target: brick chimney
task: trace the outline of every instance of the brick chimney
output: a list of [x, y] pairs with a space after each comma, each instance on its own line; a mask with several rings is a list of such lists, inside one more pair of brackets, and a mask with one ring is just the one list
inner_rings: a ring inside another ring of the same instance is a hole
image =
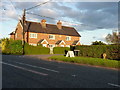
[[42, 28], [46, 28], [46, 21], [47, 20], [43, 19], [41, 21]]
[[57, 25], [58, 29], [62, 29], [62, 22], [60, 22], [60, 19], [57, 23]]

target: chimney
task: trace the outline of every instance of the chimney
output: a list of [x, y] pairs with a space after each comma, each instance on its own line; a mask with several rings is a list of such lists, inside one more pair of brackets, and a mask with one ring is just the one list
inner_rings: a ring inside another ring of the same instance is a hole
[[62, 22], [60, 22], [60, 19], [57, 23], [57, 25], [58, 29], [62, 29]]
[[46, 21], [47, 20], [43, 19], [41, 21], [42, 28], [46, 28]]

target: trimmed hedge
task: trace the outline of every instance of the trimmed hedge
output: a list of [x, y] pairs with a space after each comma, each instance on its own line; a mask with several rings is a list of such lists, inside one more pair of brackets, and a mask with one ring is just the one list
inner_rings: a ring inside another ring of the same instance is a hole
[[68, 47], [54, 47], [53, 49], [53, 53], [56, 54], [65, 54], [65, 49], [67, 51], [71, 49]]
[[107, 55], [107, 59], [109, 59], [120, 60], [120, 54], [119, 56], [120, 52], [119, 48], [120, 50], [120, 45], [94, 45], [88, 46], [83, 45], [79, 46], [73, 47], [71, 45], [71, 49], [73, 49], [73, 48], [77, 50], [80, 50], [79, 55], [80, 56], [89, 57], [102, 58], [103, 53], [106, 53]]
[[26, 43], [24, 48], [25, 54], [29, 55], [33, 55], [36, 54], [34, 55], [39, 54], [49, 54], [50, 50], [50, 49], [45, 47], [39, 46], [33, 46]]

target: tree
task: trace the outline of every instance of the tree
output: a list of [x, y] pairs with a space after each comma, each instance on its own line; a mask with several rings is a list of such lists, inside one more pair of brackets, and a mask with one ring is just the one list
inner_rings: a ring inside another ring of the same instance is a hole
[[112, 34], [108, 34], [105, 38], [108, 43], [115, 44], [120, 44], [120, 31], [119, 33], [117, 32], [113, 32]]
[[106, 45], [106, 44], [100, 41], [96, 41], [91, 43], [93, 44], [91, 45]]

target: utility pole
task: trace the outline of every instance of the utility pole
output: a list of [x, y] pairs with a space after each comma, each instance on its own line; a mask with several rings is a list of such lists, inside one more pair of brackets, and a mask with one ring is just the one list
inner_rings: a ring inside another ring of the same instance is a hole
[[25, 18], [26, 12], [25, 8], [23, 11], [22, 24], [23, 28], [22, 37], [22, 47], [23, 45], [22, 52], [23, 50], [22, 54], [24, 55], [24, 51], [25, 39], [25, 24], [26, 16]]

